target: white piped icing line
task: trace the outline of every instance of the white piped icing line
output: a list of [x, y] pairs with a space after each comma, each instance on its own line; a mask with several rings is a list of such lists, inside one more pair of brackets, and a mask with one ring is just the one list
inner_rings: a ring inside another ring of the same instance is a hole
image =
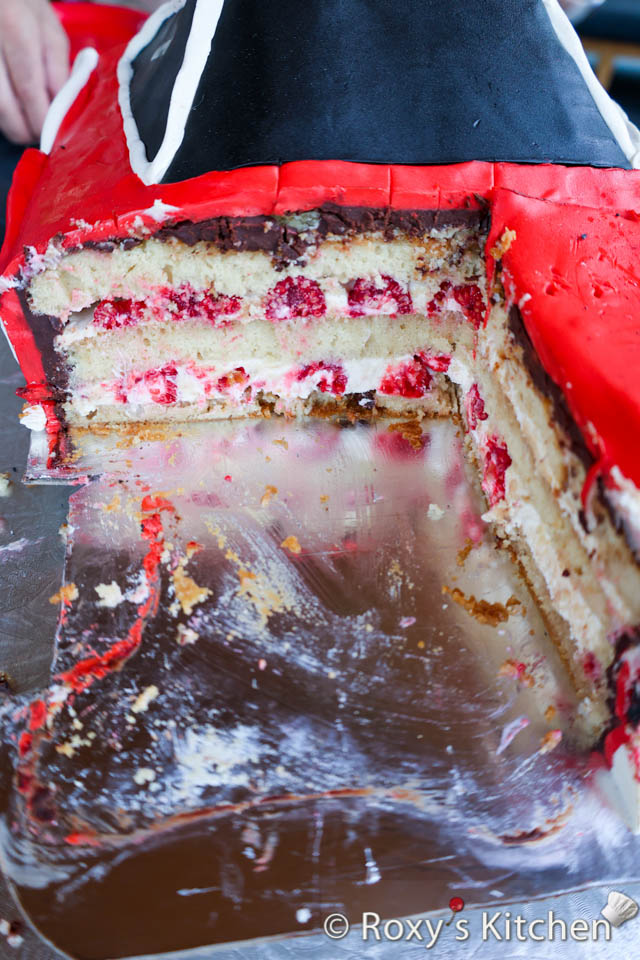
[[206, 65], [221, 12], [225, 0], [197, 0], [189, 37], [186, 45], [183, 62], [176, 78], [171, 97], [165, 133], [161, 146], [153, 159], [149, 160], [132, 111], [130, 97], [130, 86], [133, 75], [133, 63], [137, 56], [153, 39], [164, 22], [185, 7], [186, 0], [169, 0], [148, 19], [141, 30], [131, 41], [118, 64], [119, 100], [132, 169], [146, 185], [159, 183], [168, 169], [184, 138], [187, 121], [194, 101], [201, 75]]
[[555, 32], [562, 45], [576, 63], [600, 113], [633, 168], [640, 169], [640, 131], [629, 119], [624, 111], [607, 93], [599, 82], [590, 65], [586, 54], [578, 35], [567, 16], [560, 6], [557, 0], [542, 0]]
[[46, 115], [41, 135], [40, 150], [47, 155], [51, 152], [63, 120], [80, 92], [85, 86], [99, 61], [98, 51], [91, 47], [87, 47], [80, 51], [76, 56], [71, 73], [67, 81], [53, 100]]

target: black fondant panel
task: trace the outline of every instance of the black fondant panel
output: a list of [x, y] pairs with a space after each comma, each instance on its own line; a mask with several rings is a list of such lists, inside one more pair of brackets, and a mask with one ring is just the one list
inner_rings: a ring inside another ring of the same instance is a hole
[[141, 138], [145, 145], [148, 160], [153, 160], [163, 141], [173, 87], [182, 63], [196, 5], [196, 0], [188, 0], [178, 16], [171, 17], [164, 21], [151, 43], [141, 51], [134, 61], [134, 73], [130, 90], [130, 100]]
[[[166, 183], [187, 179], [211, 170], [289, 161], [338, 159], [363, 162], [433, 164], [480, 160], [628, 167], [627, 160], [599, 112], [579, 70], [558, 39], [541, 0], [287, 0], [226, 0], [182, 143], [164, 179]], [[148, 132], [160, 116], [157, 105], [168, 97], [138, 95], [134, 109], [148, 148], [159, 141]], [[183, 50], [175, 43], [137, 85], [168, 85]], [[187, 19], [193, 14], [189, 3], [176, 19]]]

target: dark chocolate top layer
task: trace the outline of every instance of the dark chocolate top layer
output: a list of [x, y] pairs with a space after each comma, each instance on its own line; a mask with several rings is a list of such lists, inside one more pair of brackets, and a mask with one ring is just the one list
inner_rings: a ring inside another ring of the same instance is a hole
[[[402, 0], [306, 0], [225, 0], [180, 143], [161, 181], [178, 182], [215, 170], [303, 160], [330, 160], [406, 164], [447, 164], [473, 160], [573, 164], [628, 168], [628, 160], [600, 112], [576, 62], [562, 43], [542, 0]], [[178, 70], [200, 69], [185, 52], [198, 2], [189, 0], [133, 61], [132, 110], [149, 162], [155, 158], [166, 130], [158, 125], [158, 116], [165, 118]]]
[[236, 218], [222, 217], [197, 222], [185, 221], [163, 227], [154, 235], [162, 240], [175, 238], [188, 245], [204, 242], [213, 244], [223, 250], [244, 250], [269, 252], [278, 260], [295, 261], [303, 257], [308, 246], [314, 246], [330, 235], [347, 237], [365, 233], [383, 233], [385, 239], [392, 240], [398, 231], [416, 239], [432, 230], [450, 227], [488, 228], [488, 212], [482, 209], [424, 210], [395, 210], [388, 208], [344, 207], [332, 204], [326, 204], [309, 215], [309, 226], [294, 226], [286, 218], [261, 216]]

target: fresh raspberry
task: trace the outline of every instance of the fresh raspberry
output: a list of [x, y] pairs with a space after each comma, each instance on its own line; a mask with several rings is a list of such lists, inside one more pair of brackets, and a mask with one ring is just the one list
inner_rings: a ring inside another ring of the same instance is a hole
[[348, 299], [350, 310], [350, 316], [355, 317], [377, 313], [394, 316], [398, 314], [408, 314], [413, 312], [413, 304], [409, 292], [404, 290], [396, 280], [387, 275], [381, 275], [385, 285], [379, 288], [372, 280], [357, 279], [348, 292]]
[[215, 385], [215, 389], [219, 392], [226, 392], [234, 386], [247, 384], [250, 378], [243, 367], [239, 367], [229, 373], [218, 379]]
[[427, 306], [427, 312], [429, 316], [433, 316], [441, 311], [443, 302], [451, 296], [462, 309], [467, 320], [471, 321], [476, 330], [483, 324], [486, 309], [482, 292], [477, 284], [463, 284], [454, 286], [450, 281], [442, 281], [439, 290]]
[[[153, 312], [148, 315], [155, 320], [167, 320], [166, 305], [173, 304], [178, 311], [169, 315], [176, 320], [189, 319], [206, 320], [215, 325], [220, 325], [240, 310], [242, 301], [240, 297], [223, 295], [215, 296], [208, 292], [195, 290], [187, 283], [177, 289], [163, 288], [153, 302]], [[138, 324], [143, 318], [147, 304], [143, 301], [117, 298], [102, 301], [95, 307], [93, 322], [108, 330]]]
[[142, 319], [145, 309], [145, 303], [141, 301], [117, 298], [100, 301], [94, 310], [93, 323], [107, 330], [136, 325]]
[[435, 372], [447, 372], [451, 362], [451, 357], [447, 355], [436, 355], [421, 351], [419, 355], [421, 359], [429, 369]]
[[272, 321], [280, 321], [298, 318], [319, 317], [326, 313], [326, 303], [324, 295], [318, 283], [308, 278], [301, 276], [287, 277], [280, 281], [267, 294], [264, 302], [265, 316]]
[[471, 321], [475, 329], [479, 329], [482, 325], [484, 321], [486, 309], [482, 292], [477, 284], [468, 284], [454, 287], [453, 296], [461, 307], [467, 319]]
[[488, 419], [488, 415], [485, 410], [484, 402], [479, 392], [478, 386], [474, 383], [465, 397], [465, 408], [468, 425], [470, 430], [475, 430], [479, 421], [484, 421]]
[[422, 355], [415, 355], [412, 359], [395, 366], [388, 367], [378, 388], [379, 393], [387, 395], [393, 395], [416, 399], [424, 396], [430, 387], [432, 378], [427, 368], [427, 363]]
[[215, 296], [209, 292], [196, 290], [187, 283], [174, 290], [167, 290], [166, 295], [168, 300], [176, 306], [178, 310], [177, 319], [186, 319], [207, 320], [213, 325], [223, 325], [229, 317], [237, 313], [241, 307], [241, 298], [235, 296], [221, 295]]
[[491, 436], [487, 442], [484, 457], [484, 472], [482, 486], [491, 507], [505, 498], [505, 474], [512, 461], [505, 442], [496, 436]]
[[323, 361], [317, 361], [303, 367], [298, 373], [296, 378], [298, 383], [321, 370], [327, 374], [318, 381], [317, 388], [324, 393], [330, 393], [334, 395], [344, 395], [347, 385], [347, 378], [342, 367], [338, 364], [330, 364]]
[[168, 405], [176, 402], [177, 398], [177, 389], [175, 378], [177, 375], [177, 370], [175, 364], [169, 363], [161, 368], [157, 368], [146, 371], [140, 379], [143, 380], [148, 389], [154, 403], [164, 405]]

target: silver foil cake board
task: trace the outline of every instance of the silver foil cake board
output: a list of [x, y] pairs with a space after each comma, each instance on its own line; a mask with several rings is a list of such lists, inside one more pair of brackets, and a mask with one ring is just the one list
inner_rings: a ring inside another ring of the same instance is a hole
[[[484, 911], [522, 903], [535, 918], [538, 899], [553, 895], [557, 916], [575, 918], [574, 905], [604, 903], [609, 888], [631, 890], [640, 877], [640, 846], [602, 796], [589, 758], [572, 737], [573, 696], [528, 590], [482, 520], [482, 502], [469, 478], [454, 424], [428, 421], [421, 430], [387, 423], [341, 427], [325, 421], [298, 422], [272, 419], [77, 437], [72, 461], [53, 472], [31, 450], [28, 477], [78, 483], [71, 497], [64, 582], [69, 603], [58, 632], [52, 691], [61, 685], [57, 677], [130, 635], [145, 595], [145, 561], [151, 541], [141, 536], [141, 523], [157, 513], [162, 524], [157, 610], [145, 619], [140, 647], [119, 669], [100, 677], [53, 720], [51, 746], [39, 771], [62, 823], [73, 812], [78, 830], [96, 829], [99, 846], [66, 843], [63, 832], [25, 818], [21, 797], [11, 792], [5, 811], [1, 848], [5, 869], [30, 922], [71, 956], [283, 956], [398, 955], [426, 944], [364, 943], [357, 928], [341, 943], [318, 931], [330, 913], [344, 914], [356, 928], [364, 910], [388, 917], [443, 915], [451, 897], [462, 897], [471, 932], [468, 942], [456, 942], [453, 925], [440, 935], [437, 956], [524, 955], [479, 941], [473, 932]], [[5, 738], [25, 729], [19, 706], [34, 700], [33, 694], [5, 709]], [[626, 956], [610, 943], [589, 943], [590, 956]], [[584, 943], [563, 944], [566, 956], [583, 956]]]

